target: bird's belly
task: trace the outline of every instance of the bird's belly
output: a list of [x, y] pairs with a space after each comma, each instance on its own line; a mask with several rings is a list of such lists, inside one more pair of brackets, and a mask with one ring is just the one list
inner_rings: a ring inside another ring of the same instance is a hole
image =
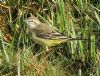
[[66, 41], [66, 39], [61, 40], [63, 39], [57, 39], [53, 40], [45, 39], [38, 38], [37, 40], [37, 38], [33, 40], [36, 42], [36, 43], [44, 46], [44, 45], [47, 46], [54, 46], [62, 43]]

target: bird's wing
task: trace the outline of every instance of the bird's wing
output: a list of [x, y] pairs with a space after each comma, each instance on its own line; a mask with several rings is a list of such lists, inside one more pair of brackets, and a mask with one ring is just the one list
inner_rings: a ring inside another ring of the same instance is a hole
[[56, 31], [52, 31], [51, 33], [47, 33], [44, 35], [48, 36], [49, 39], [67, 39], [67, 37]]
[[44, 26], [44, 28], [40, 28], [42, 27], [41, 25], [38, 30], [38, 28], [33, 30], [36, 34], [37, 36], [37, 37], [45, 39], [69, 39], [67, 37], [62, 34], [58, 31], [53, 28], [46, 25], [42, 25]]

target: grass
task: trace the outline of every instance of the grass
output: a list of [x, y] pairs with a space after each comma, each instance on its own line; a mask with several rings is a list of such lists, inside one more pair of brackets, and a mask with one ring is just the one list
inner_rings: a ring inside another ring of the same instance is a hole
[[[6, 1], [1, 1], [0, 6], [0, 57], [0, 76], [16, 76], [14, 75], [23, 76], [99, 76], [100, 66], [100, 51], [99, 53], [100, 49], [99, 43], [100, 39], [99, 40], [100, 28], [100, 6], [100, 1], [86, 0], [75, 0], [71, 1], [67, 0], [63, 1], [64, 0], [57, 0], [53, 1], [45, 0], [41, 1], [41, 0], [34, 1], [28, 0], [27, 1], [23, 0], [11, 1], [13, 0], [8, 0]], [[28, 31], [26, 25], [23, 20], [27, 18], [30, 13], [31, 13], [36, 16], [43, 22], [47, 23], [53, 27], [59, 29], [59, 31], [69, 37], [73, 38], [88, 39], [87, 41], [71, 41], [58, 45], [54, 47], [51, 47], [52, 51], [44, 57], [39, 55], [42, 52], [38, 50], [42, 49], [40, 48], [42, 47], [38, 45], [32, 41], [27, 32]]]

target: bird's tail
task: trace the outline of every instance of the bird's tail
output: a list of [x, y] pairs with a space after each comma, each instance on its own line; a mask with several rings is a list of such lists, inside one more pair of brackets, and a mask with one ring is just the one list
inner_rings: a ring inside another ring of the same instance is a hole
[[69, 38], [69, 40], [77, 40], [77, 41], [79, 40], [82, 41], [80, 40], [84, 41], [88, 41], [88, 39], [76, 38]]

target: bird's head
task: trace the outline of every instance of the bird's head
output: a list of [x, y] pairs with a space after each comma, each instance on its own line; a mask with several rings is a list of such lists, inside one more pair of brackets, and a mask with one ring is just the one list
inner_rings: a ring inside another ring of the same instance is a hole
[[41, 23], [36, 17], [32, 16], [30, 17], [25, 20], [24, 20], [27, 24], [30, 29], [33, 29], [37, 27], [37, 25], [39, 25]]

